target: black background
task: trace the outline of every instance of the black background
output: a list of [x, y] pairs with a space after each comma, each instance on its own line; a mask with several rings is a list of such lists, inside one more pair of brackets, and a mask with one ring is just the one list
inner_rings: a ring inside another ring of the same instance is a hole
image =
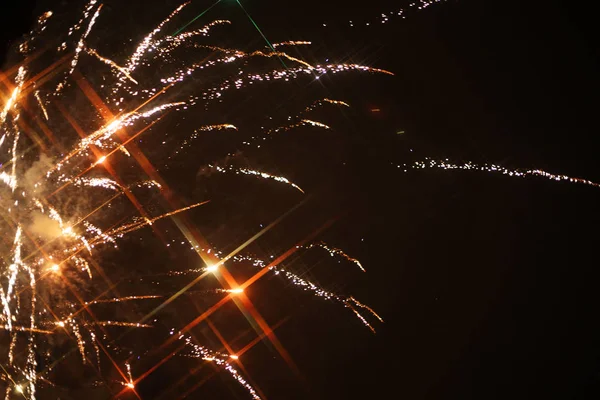
[[[348, 116], [346, 128], [352, 132], [353, 157], [349, 162], [351, 180], [338, 194], [347, 214], [337, 225], [334, 240], [362, 261], [369, 273], [342, 286], [375, 309], [387, 320], [374, 336], [346, 317], [319, 313], [320, 304], [306, 303], [277, 333], [307, 379], [302, 384], [278, 371], [269, 383], [269, 365], [253, 365], [259, 373], [253, 378], [270, 386], [271, 398], [333, 398], [484, 399], [548, 397], [566, 399], [596, 398], [600, 393], [597, 315], [599, 275], [597, 271], [598, 188], [533, 179], [519, 179], [487, 174], [425, 170], [402, 174], [392, 166], [418, 155], [498, 163], [513, 167], [537, 168], [600, 181], [597, 156], [598, 54], [593, 32], [592, 9], [580, 2], [472, 0], [450, 1], [411, 16], [408, 20], [351, 29], [344, 24], [396, 8], [388, 2], [374, 1], [353, 5], [338, 0], [326, 2], [244, 2], [248, 10], [272, 41], [309, 38], [316, 43], [314, 57], [329, 54], [340, 59], [392, 70], [396, 77], [375, 78], [362, 85], [357, 78], [335, 92], [353, 105], [357, 119]], [[27, 31], [33, 20], [33, 1], [2, 6], [3, 44]], [[285, 363], [272, 359], [274, 369], [285, 369]], [[325, 190], [315, 184], [317, 194]]]

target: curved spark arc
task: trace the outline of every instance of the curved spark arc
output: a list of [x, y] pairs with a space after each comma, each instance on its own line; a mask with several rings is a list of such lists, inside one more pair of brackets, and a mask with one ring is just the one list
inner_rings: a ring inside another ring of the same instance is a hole
[[294, 183], [290, 181], [286, 178], [282, 176], [271, 175], [271, 174], [261, 171], [245, 168], [236, 168], [231, 166], [227, 168], [222, 167], [218, 166], [214, 166], [209, 164], [208, 167], [213, 169], [217, 172], [223, 173], [230, 172], [240, 175], [247, 175], [256, 177], [267, 180], [272, 180], [286, 184], [290, 186], [304, 194], [304, 190]]

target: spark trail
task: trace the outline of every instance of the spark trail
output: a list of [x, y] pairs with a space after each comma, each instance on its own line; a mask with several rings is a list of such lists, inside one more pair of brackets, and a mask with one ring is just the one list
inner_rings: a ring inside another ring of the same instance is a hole
[[522, 178], [531, 177], [539, 177], [550, 180], [560, 182], [576, 183], [600, 188], [600, 184], [589, 180], [562, 175], [550, 173], [546, 171], [538, 169], [511, 169], [495, 164], [478, 164], [471, 162], [466, 162], [461, 164], [451, 163], [448, 159], [442, 160], [435, 160], [426, 158], [424, 161], [417, 161], [411, 165], [405, 164], [396, 166], [402, 169], [406, 172], [410, 169], [440, 169], [449, 170], [476, 171], [505, 175], [511, 177], [518, 177]]

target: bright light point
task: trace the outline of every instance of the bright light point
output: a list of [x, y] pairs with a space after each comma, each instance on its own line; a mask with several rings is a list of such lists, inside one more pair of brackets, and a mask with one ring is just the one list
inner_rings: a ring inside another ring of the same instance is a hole
[[206, 267], [206, 271], [210, 272], [214, 272], [217, 271], [218, 267], [218, 265], [211, 265]]
[[103, 156], [101, 157], [97, 160], [96, 165], [99, 164], [103, 163], [106, 159], [106, 156]]
[[59, 272], [60, 270], [60, 266], [58, 264], [54, 264], [49, 268], [54, 272]]
[[230, 358], [237, 360], [239, 357], [236, 355], [230, 355]]
[[23, 393], [23, 387], [20, 385], [16, 385], [15, 390], [19, 393]]
[[233, 293], [240, 294], [238, 293], [243, 293], [244, 291], [244, 289], [240, 288], [236, 288], [238, 289], [231, 289], [230, 292]]
[[135, 387], [134, 383], [133, 382], [129, 382], [124, 385], [131, 389], [134, 389]]
[[60, 321], [56, 323], [58, 324], [57, 325], [61, 327], [64, 327], [65, 325], [64, 321]]

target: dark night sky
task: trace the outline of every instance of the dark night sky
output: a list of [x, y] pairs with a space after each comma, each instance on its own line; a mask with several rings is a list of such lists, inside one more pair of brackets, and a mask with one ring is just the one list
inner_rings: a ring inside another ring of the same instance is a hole
[[[580, 2], [548, 1], [453, 0], [420, 13], [405, 21], [351, 30], [341, 23], [392, 9], [395, 2], [377, 0], [349, 5], [344, 1], [264, 2], [245, 0], [248, 9], [272, 41], [309, 38], [315, 42], [315, 53], [302, 53], [307, 57], [325, 55], [390, 70], [397, 76], [350, 80], [352, 84], [331, 83], [331, 91], [354, 105], [343, 127], [351, 133], [349, 176], [332, 204], [342, 206], [348, 212], [328, 237], [362, 260], [369, 273], [343, 283], [343, 288], [380, 312], [386, 321], [373, 336], [344, 314], [337, 317], [319, 311], [320, 304], [305, 303], [278, 333], [305, 375], [311, 398], [336, 399], [352, 398], [459, 399], [543, 398], [578, 399], [596, 398], [600, 392], [600, 331], [597, 326], [598, 303], [597, 230], [600, 222], [599, 189], [533, 179], [514, 179], [486, 174], [426, 170], [402, 175], [390, 166], [409, 157], [429, 156], [499, 163], [512, 167], [536, 168], [600, 181], [600, 170], [596, 152], [599, 54], [593, 40], [592, 10]], [[32, 17], [30, 1], [7, 13], [2, 5], [2, 27], [12, 24], [16, 28], [3, 32], [2, 43], [28, 30]], [[289, 376], [284, 383], [271, 382], [273, 398], [309, 398]], [[327, 198], [327, 180], [312, 187]], [[281, 385], [289, 385], [296, 394], [287, 396]], [[378, 116], [367, 111], [374, 107], [382, 109]]]

